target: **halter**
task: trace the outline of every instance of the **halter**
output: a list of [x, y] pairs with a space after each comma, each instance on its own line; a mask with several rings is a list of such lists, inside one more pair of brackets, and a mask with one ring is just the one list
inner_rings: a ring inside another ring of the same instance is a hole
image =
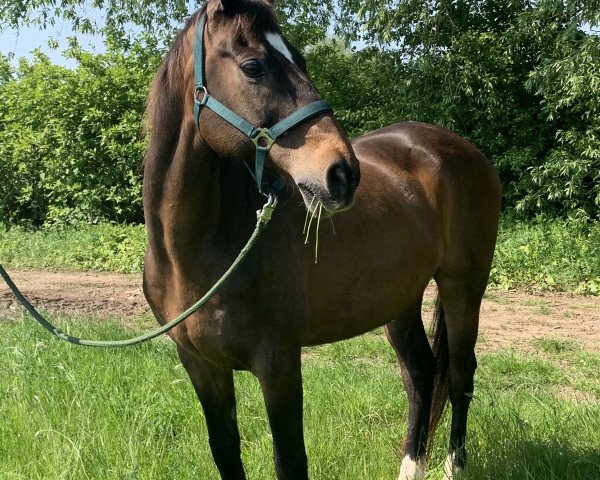
[[279, 137], [293, 128], [311, 118], [324, 113], [333, 113], [332, 107], [326, 102], [321, 100], [313, 102], [297, 110], [270, 128], [256, 127], [241, 117], [210, 95], [204, 83], [204, 64], [203, 60], [204, 50], [203, 34], [206, 22], [206, 16], [204, 13], [196, 24], [194, 52], [194, 73], [195, 77], [194, 110], [196, 124], [199, 128], [199, 119], [201, 107], [205, 106], [243, 133], [254, 143], [256, 151], [254, 172], [248, 167], [258, 187], [259, 192], [263, 194], [267, 187], [277, 190], [281, 189], [284, 183], [280, 180], [271, 185], [263, 185], [263, 175], [265, 160], [270, 149]]

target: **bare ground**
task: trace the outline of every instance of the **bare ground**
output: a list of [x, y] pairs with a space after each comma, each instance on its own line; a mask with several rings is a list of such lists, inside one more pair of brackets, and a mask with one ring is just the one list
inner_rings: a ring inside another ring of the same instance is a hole
[[[548, 293], [541, 295], [493, 290], [487, 293], [482, 305], [478, 349], [483, 351], [512, 347], [528, 351], [539, 338], [573, 341], [588, 351], [600, 351], [600, 297], [573, 296], [559, 293]], [[140, 275], [123, 275], [111, 273], [81, 272], [12, 271], [13, 280], [34, 305], [47, 312], [74, 314], [100, 318], [109, 316], [120, 319], [127, 325], [133, 320], [151, 316], [142, 292]], [[20, 308], [5, 284], [0, 281], [0, 319], [11, 316]], [[430, 317], [436, 288], [430, 287], [426, 294], [424, 319]]]

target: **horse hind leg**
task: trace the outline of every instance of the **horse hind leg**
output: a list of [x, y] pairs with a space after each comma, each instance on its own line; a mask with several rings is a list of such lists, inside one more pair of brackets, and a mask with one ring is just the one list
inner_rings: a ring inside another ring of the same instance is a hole
[[473, 379], [477, 364], [474, 350], [478, 332], [479, 316], [480, 307], [486, 283], [485, 279], [475, 280], [475, 275], [469, 279], [446, 276], [440, 273], [435, 277], [443, 310], [443, 318], [445, 322], [445, 329], [442, 348], [447, 348], [446, 352], [448, 392], [452, 409], [451, 428], [448, 454], [444, 468], [444, 479], [449, 480], [464, 471], [467, 456], [465, 447], [468, 411], [473, 394]]
[[409, 406], [407, 435], [405, 439], [403, 457], [398, 480], [416, 480], [424, 478], [432, 391], [435, 371], [435, 360], [427, 339], [421, 317], [422, 296], [415, 304], [385, 326], [385, 330], [388, 340], [394, 349], [401, 366], [403, 381], [408, 397]]
[[246, 477], [241, 459], [240, 437], [237, 422], [233, 377], [233, 373], [231, 369], [217, 367], [204, 361], [198, 357], [192, 355], [178, 346], [178, 353], [181, 360], [188, 373], [204, 411], [208, 431], [210, 448], [216, 465], [223, 480], [245, 480]]

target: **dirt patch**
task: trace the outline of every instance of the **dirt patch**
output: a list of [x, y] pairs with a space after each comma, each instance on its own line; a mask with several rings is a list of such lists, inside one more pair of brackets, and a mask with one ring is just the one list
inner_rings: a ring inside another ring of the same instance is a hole
[[[110, 273], [88, 272], [15, 271], [10, 270], [9, 274], [17, 286], [35, 307], [43, 311], [65, 313], [86, 316], [109, 316], [122, 319], [142, 316], [150, 311], [143, 294], [141, 275], [126, 275]], [[11, 311], [21, 308], [7, 286], [0, 277], [0, 317]]]
[[[478, 350], [482, 351], [506, 348], [516, 348], [528, 351], [533, 350], [536, 343], [544, 339], [552, 339], [576, 344], [587, 350], [596, 351], [600, 350], [600, 297], [577, 296], [558, 293], [547, 293], [543, 295], [536, 295], [519, 292], [509, 292], [494, 290], [486, 293], [481, 308]], [[432, 304], [435, 293], [435, 287], [430, 287], [426, 293], [427, 300], [424, 310], [432, 310], [427, 304]]]
[[512, 344], [523, 347], [530, 344], [536, 340], [550, 338], [559, 338], [574, 341], [586, 349], [597, 351], [600, 347], [600, 297], [591, 297], [571, 296], [556, 294], [540, 296], [526, 295], [518, 293], [508, 292], [497, 294], [484, 303], [482, 310], [484, 321], [482, 328], [485, 343], [505, 342], [505, 346]]
[[[600, 351], [600, 297], [586, 297], [552, 293], [541, 296], [517, 292], [492, 291], [487, 293], [482, 304], [478, 349], [482, 351], [513, 347], [528, 351], [541, 339], [553, 339], [573, 342], [587, 350]], [[98, 317], [110, 316], [127, 322], [133, 317], [148, 316], [150, 312], [142, 292], [140, 275], [123, 275], [110, 273], [29, 271], [10, 271], [15, 282], [34, 305], [46, 311]], [[0, 318], [11, 315], [20, 308], [4, 283], [0, 281]], [[430, 318], [436, 288], [432, 287], [427, 290], [424, 305], [424, 318]]]

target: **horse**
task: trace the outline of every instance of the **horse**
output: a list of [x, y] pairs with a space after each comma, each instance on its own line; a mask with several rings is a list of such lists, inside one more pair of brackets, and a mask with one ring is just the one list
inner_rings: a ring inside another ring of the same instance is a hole
[[[308, 479], [308, 463], [303, 436], [302, 347], [347, 339], [382, 326], [399, 360], [408, 400], [408, 429], [399, 468], [401, 480], [424, 478], [428, 446], [449, 397], [452, 412], [450, 438], [444, 476], [448, 480], [465, 467], [467, 415], [472, 396], [479, 312], [492, 261], [500, 213], [501, 189], [498, 175], [485, 156], [468, 141], [441, 127], [420, 123], [400, 122], [349, 141], [330, 109], [320, 108], [274, 140], [264, 161], [265, 186], [247, 171], [266, 139], [253, 141], [204, 102], [208, 95], [249, 124], [270, 127], [321, 99], [307, 72], [303, 57], [282, 35], [271, 0], [210, 0], [188, 20], [174, 40], [152, 83], [147, 108], [149, 142], [144, 161], [143, 202], [148, 241], [143, 280], [144, 294], [159, 323], [167, 322], [197, 300], [231, 264], [252, 231], [264, 194], [280, 181], [279, 206], [257, 244], [209, 303], [169, 333], [204, 410], [211, 452], [222, 479], [246, 479], [241, 457], [232, 371], [248, 370], [259, 379], [272, 436], [277, 479]], [[318, 238], [321, 255], [316, 264], [313, 249], [304, 245], [303, 226], [307, 215], [334, 219], [334, 229], [322, 228]], [[438, 288], [432, 346], [428, 340], [420, 313], [425, 289], [433, 278]], [[200, 21], [205, 23], [200, 33], [203, 81], [195, 79], [194, 40]]]

